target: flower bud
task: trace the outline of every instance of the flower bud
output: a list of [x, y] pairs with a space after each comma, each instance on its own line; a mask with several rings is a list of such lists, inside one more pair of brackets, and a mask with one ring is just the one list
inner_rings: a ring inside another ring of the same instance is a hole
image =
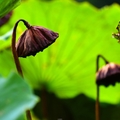
[[37, 52], [42, 51], [55, 41], [58, 37], [59, 36], [58, 33], [56, 33], [52, 31], [42, 27], [38, 26], [30, 26], [21, 36], [18, 41], [16, 45], [16, 50], [19, 58], [20, 57], [24, 57], [32, 55], [35, 56]]
[[96, 81], [97, 85], [102, 85], [106, 86], [106, 87], [110, 85], [110, 84], [115, 85], [116, 82], [120, 82], [120, 65], [118, 65], [113, 63], [109, 63], [104, 66], [97, 72], [96, 77]]

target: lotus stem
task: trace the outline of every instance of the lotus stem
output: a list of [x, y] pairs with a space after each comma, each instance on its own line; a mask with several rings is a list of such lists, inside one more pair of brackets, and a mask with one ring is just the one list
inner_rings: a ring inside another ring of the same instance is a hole
[[[20, 21], [24, 22], [25, 25], [28, 29], [30, 26], [25, 20], [21, 19], [19, 20], [15, 23], [14, 29], [13, 27], [12, 41], [12, 52], [14, 59], [17, 70], [19, 74], [23, 77], [23, 73], [21, 67], [17, 53], [15, 45], [16, 45], [16, 31], [18, 24]], [[26, 110], [26, 114], [27, 120], [32, 120], [32, 119], [31, 115], [30, 110]]]
[[[97, 95], [95, 108], [96, 114], [96, 120], [100, 120], [100, 110], [99, 105], [100, 107], [99, 102], [99, 91], [100, 93], [99, 89], [99, 85], [97, 85]], [[102, 55], [98, 55], [96, 61], [96, 72], [98, 72], [99, 68], [99, 58], [102, 58], [105, 62], [107, 65], [109, 63]]]

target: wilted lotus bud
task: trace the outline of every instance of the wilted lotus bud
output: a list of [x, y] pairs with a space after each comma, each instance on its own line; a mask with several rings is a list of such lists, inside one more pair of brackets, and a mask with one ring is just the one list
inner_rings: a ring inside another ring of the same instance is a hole
[[113, 63], [109, 63], [104, 66], [97, 72], [96, 77], [96, 81], [97, 85], [102, 85], [106, 86], [106, 87], [110, 85], [110, 84], [115, 85], [116, 82], [120, 82], [120, 65], [118, 65]]
[[58, 38], [58, 33], [56, 33], [52, 31], [42, 27], [38, 26], [30, 26], [21, 36], [18, 41], [16, 45], [16, 49], [17, 51], [18, 57], [24, 57], [32, 55], [34, 55], [32, 56], [36, 55], [37, 52], [42, 51], [51, 44]]

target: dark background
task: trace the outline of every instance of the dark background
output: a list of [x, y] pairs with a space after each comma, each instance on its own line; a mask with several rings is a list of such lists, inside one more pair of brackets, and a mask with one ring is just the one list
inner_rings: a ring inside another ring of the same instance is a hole
[[[96, 101], [88, 97], [83, 94], [81, 94], [75, 97], [76, 98], [68, 99], [61, 99], [57, 98], [54, 94], [50, 93], [46, 92], [48, 91], [34, 90], [35, 94], [39, 96], [41, 100], [35, 107], [33, 110], [36, 116], [41, 119], [45, 118], [46, 115], [47, 120], [95, 120], [95, 103]], [[100, 120], [120, 120], [120, 104], [114, 105], [106, 103], [100, 103]], [[44, 110], [44, 114], [43, 112]]]
[[[114, 3], [116, 3], [120, 4], [120, 0], [86, 0], [87, 1], [91, 3], [93, 5], [99, 8], [104, 7], [102, 6], [110, 5]], [[86, 1], [84, 0], [77, 0], [75, 1], [81, 2]]]

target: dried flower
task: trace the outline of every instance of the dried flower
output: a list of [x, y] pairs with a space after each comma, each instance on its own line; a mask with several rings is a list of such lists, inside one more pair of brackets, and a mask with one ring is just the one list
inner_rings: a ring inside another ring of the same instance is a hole
[[[13, 29], [12, 38], [12, 44], [11, 42], [12, 51], [13, 55], [17, 70], [18, 70], [19, 74], [21, 74], [22, 77], [23, 75], [22, 70], [20, 66], [19, 58], [17, 57], [26, 57], [32, 55], [34, 56], [37, 52], [42, 51], [56, 40], [58, 38], [59, 34], [52, 31], [42, 27], [36, 26], [30, 26], [28, 22], [23, 19], [19, 19], [15, 24]], [[27, 30], [22, 34], [17, 43], [16, 45], [16, 35], [17, 27], [19, 23], [20, 22], [22, 21], [27, 28]]]
[[116, 28], [118, 31], [117, 33], [113, 33], [112, 36], [118, 40], [119, 43], [120, 41], [120, 22], [119, 22]]
[[24, 57], [32, 55], [34, 55], [32, 56], [36, 55], [37, 52], [42, 51], [44, 50], [42, 49], [44, 49], [54, 42], [55, 42], [55, 41], [58, 37], [58, 33], [56, 33], [52, 31], [42, 27], [38, 26], [30, 26], [21, 36], [18, 41], [16, 45], [16, 49], [17, 51], [18, 57]]
[[97, 85], [102, 85], [106, 86], [106, 87], [110, 85], [110, 84], [115, 85], [116, 82], [120, 82], [120, 65], [118, 65], [113, 63], [109, 63], [104, 66], [97, 72], [96, 77], [96, 81]]
[[[30, 26], [28, 22], [22, 19], [21, 19], [17, 21], [14, 26], [12, 36], [12, 41], [11, 48], [12, 46], [12, 51], [15, 63], [18, 73], [23, 77], [23, 73], [21, 67], [19, 59], [19, 57], [25, 57], [31, 55], [33, 55], [34, 56], [37, 52], [42, 51], [56, 40], [58, 38], [59, 34], [52, 31], [42, 27], [38, 26]], [[16, 32], [18, 24], [21, 20], [28, 29], [22, 34], [17, 43], [16, 45]], [[27, 120], [32, 120], [32, 116], [31, 115], [30, 110], [26, 110], [26, 114]]]
[[117, 42], [120, 42], [120, 33], [119, 32], [117, 33], [113, 33], [112, 36], [119, 41]]

